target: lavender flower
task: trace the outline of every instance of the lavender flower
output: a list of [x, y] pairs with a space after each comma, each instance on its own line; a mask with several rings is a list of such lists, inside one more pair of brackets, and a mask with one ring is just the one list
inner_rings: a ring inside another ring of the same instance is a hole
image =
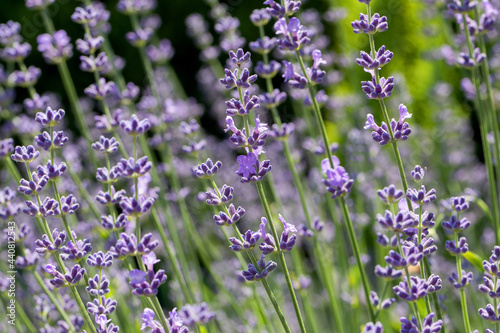
[[178, 314], [180, 319], [181, 319], [183, 324], [191, 327], [195, 327], [195, 325], [205, 325], [215, 317], [215, 313], [211, 312], [208, 308], [207, 304], [203, 302], [199, 304], [188, 304], [182, 307]]
[[148, 131], [151, 127], [151, 125], [148, 119], [139, 120], [137, 116], [136, 115], [132, 115], [129, 121], [123, 119], [120, 123], [121, 128], [125, 131], [128, 135], [133, 136], [141, 135]]
[[40, 254], [51, 253], [59, 250], [61, 246], [65, 243], [66, 235], [64, 231], [59, 232], [57, 228], [53, 230], [52, 235], [53, 243], [50, 239], [45, 233], [41, 239], [37, 239], [35, 242], [36, 247], [36, 252]]
[[101, 251], [98, 252], [93, 254], [90, 254], [87, 258], [86, 263], [90, 266], [97, 268], [99, 270], [110, 267], [113, 263], [112, 259], [112, 255], [109, 253], [104, 253]]
[[382, 100], [391, 96], [393, 90], [395, 85], [393, 77], [386, 78], [382, 77], [380, 79], [380, 83], [377, 83], [375, 76], [372, 75], [372, 81], [362, 81], [361, 83], [362, 89], [368, 99], [373, 99]]
[[287, 49], [291, 51], [298, 51], [303, 46], [309, 43], [311, 39], [307, 36], [307, 32], [296, 17], [291, 17], [287, 24], [286, 18], [281, 18], [275, 23], [274, 28], [277, 35], [282, 35], [283, 39], [276, 40], [280, 49], [283, 50]]
[[240, 236], [242, 236], [242, 240], [238, 239], [234, 237], [229, 238], [229, 240], [232, 244], [229, 248], [233, 251], [238, 252], [247, 251], [254, 248], [256, 244], [260, 237], [260, 233], [258, 232], [254, 232], [250, 230], [249, 230], [244, 234]]
[[66, 59], [72, 56], [72, 46], [70, 43], [70, 39], [65, 30], [55, 31], [53, 34], [42, 34], [37, 37], [38, 49], [42, 54], [46, 61], [51, 64], [55, 64], [60, 63]]
[[49, 281], [54, 287], [58, 288], [77, 285], [83, 277], [85, 273], [85, 269], [78, 264], [74, 266], [68, 273], [64, 274], [60, 273], [54, 266], [49, 264], [45, 266], [45, 271], [48, 273], [53, 275], [53, 279]]
[[146, 272], [140, 270], [134, 269], [129, 273], [129, 277], [131, 280], [129, 283], [133, 289], [132, 293], [135, 295], [141, 296], [143, 295], [149, 297], [156, 295], [158, 291], [159, 286], [166, 282], [167, 276], [164, 271], [165, 270], [160, 270], [155, 273], [153, 270], [149, 270]]
[[20, 186], [18, 187], [18, 191], [28, 196], [33, 195], [37, 195], [46, 185], [48, 181], [48, 177], [46, 176], [38, 177], [37, 173], [33, 172], [30, 180], [22, 179], [20, 181]]
[[252, 264], [248, 264], [248, 270], [242, 272], [243, 277], [248, 281], [259, 281], [265, 278], [271, 272], [276, 268], [277, 264], [272, 261], [266, 263], [264, 254], [257, 263], [257, 268]]
[[14, 154], [11, 155], [12, 160], [16, 161], [17, 162], [21, 162], [26, 164], [30, 163], [36, 159], [39, 155], [40, 153], [31, 145], [27, 146], [16, 146], [15, 151], [14, 149]]
[[439, 320], [433, 323], [433, 319], [436, 315], [432, 312], [426, 316], [422, 322], [422, 326], [420, 329], [417, 319], [414, 317], [410, 320], [404, 317], [401, 318], [401, 333], [410, 333], [417, 332], [436, 333], [441, 331], [442, 325], [442, 320]]
[[378, 32], [382, 32], [388, 30], [387, 17], [383, 16], [381, 17], [377, 12], [370, 18], [364, 14], [360, 14], [359, 19], [350, 23], [353, 28], [353, 32], [357, 34], [363, 33], [368, 34], [374, 34]]
[[332, 198], [335, 198], [345, 196], [350, 191], [353, 184], [354, 180], [349, 178], [349, 176], [345, 169], [341, 166], [338, 158], [334, 156], [334, 168], [330, 168], [330, 163], [328, 159], [324, 159], [321, 164], [322, 171], [326, 175], [326, 179], [323, 179], [323, 184], [325, 185], [328, 192], [332, 193]]
[[115, 246], [111, 249], [111, 253], [120, 257], [131, 256], [137, 256], [149, 254], [152, 251], [159, 245], [158, 241], [152, 239], [152, 234], [150, 233], [144, 235], [138, 244], [136, 235], [128, 235], [125, 233], [121, 233], [120, 238], [117, 242]]
[[229, 226], [235, 223], [240, 220], [243, 215], [245, 214], [245, 210], [240, 206], [237, 208], [232, 204], [230, 204], [228, 208], [229, 215], [222, 211], [217, 214], [219, 215], [214, 215], [213, 219], [217, 225], [222, 226], [224, 225]]
[[356, 59], [356, 63], [361, 66], [369, 70], [375, 69], [379, 69], [387, 64], [392, 60], [393, 54], [391, 51], [385, 49], [385, 46], [381, 46], [374, 56], [373, 58], [367, 53], [363, 51], [360, 52], [360, 58]]

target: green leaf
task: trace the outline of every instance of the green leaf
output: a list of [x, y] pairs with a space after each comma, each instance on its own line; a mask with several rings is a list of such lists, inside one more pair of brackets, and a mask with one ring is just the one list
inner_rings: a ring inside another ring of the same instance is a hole
[[484, 268], [482, 264], [482, 258], [477, 254], [471, 251], [469, 251], [461, 255], [465, 258], [465, 259], [478, 269], [479, 271], [484, 272]]

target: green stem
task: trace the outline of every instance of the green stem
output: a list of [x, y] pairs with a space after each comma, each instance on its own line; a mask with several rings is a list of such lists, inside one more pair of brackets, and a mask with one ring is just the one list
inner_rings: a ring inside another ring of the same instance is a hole
[[[291, 332], [283, 313], [277, 301], [275, 296], [267, 282], [265, 278], [261, 280], [261, 281], [276, 312], [278, 316], [283, 327], [287, 333]], [[236, 224], [232, 224], [232, 227], [236, 236], [237, 236], [240, 241], [244, 241], [242, 234]], [[252, 251], [247, 251], [249, 258], [254, 266], [254, 267], [258, 267], [257, 261]], [[222, 196], [212, 176], [210, 179], [211, 183], [219, 198]], [[231, 216], [226, 205], [222, 205], [225, 212], [228, 216]]]
[[167, 322], [160, 303], [157, 297], [151, 297], [151, 299], [152, 303], [155, 308], [157, 313], [158, 313], [159, 319], [162, 325], [167, 332], [171, 332], [170, 327]]
[[35, 270], [33, 270], [33, 274], [37, 282], [45, 293], [49, 298], [56, 308], [56, 309], [59, 313], [63, 319], [68, 325], [70, 328], [70, 332], [75, 332], [76, 330], [73, 325], [68, 315], [64, 309], [54, 295], [47, 287], [45, 283], [39, 273]]
[[[471, 328], [469, 318], [466, 300], [465, 292], [464, 288], [460, 288], [460, 294], [462, 313], [464, 323], [464, 327], [466, 332], [471, 332]], [[459, 280], [460, 282], [462, 279], [462, 274], [461, 255], [457, 255], [456, 258], [456, 262]], [[455, 243], [458, 247], [458, 233], [455, 233]]]
[[80, 296], [76, 287], [74, 286], [69, 286], [70, 290], [84, 319], [87, 324], [88, 328], [90, 329], [92, 333], [97, 333], [97, 331], [90, 317], [82, 300]]
[[[481, 95], [480, 84], [478, 78], [478, 72], [477, 68], [472, 68], [472, 79], [475, 89], [475, 97], [478, 116], [480, 121], [480, 130], [482, 143], [490, 190], [492, 211], [493, 222], [495, 230], [496, 243], [500, 243], [500, 226], [499, 213], [498, 200], [495, 183], [495, 177], [493, 169], [490, 147], [487, 138], [487, 125], [488, 121], [486, 118], [487, 113], [481, 101]], [[469, 48], [469, 56], [473, 59], [473, 45], [471, 39], [468, 25], [465, 14], [462, 15], [464, 26], [464, 30], [466, 35], [468, 50]], [[498, 144], [497, 140], [496, 144]]]
[[[290, 275], [283, 252], [279, 249], [277, 249], [278, 255], [282, 269], [283, 273], [284, 273], [287, 285], [289, 291], [300, 328], [302, 333], [306, 333], [306, 330], [298, 302]], [[257, 181], [256, 185], [261, 201], [262, 205], [264, 209], [270, 225], [275, 242], [275, 244], [279, 244], [279, 239], [274, 223], [272, 213], [268, 204], [265, 192], [261, 183]]]

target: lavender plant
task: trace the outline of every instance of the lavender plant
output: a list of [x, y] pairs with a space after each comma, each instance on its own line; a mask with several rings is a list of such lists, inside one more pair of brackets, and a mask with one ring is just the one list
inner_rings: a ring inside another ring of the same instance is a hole
[[13, 10], [0, 13], [0, 222], [3, 232], [0, 268], [0, 304], [8, 314], [0, 322], [1, 332], [172, 332], [499, 332], [500, 312], [499, 296], [500, 136], [497, 105], [499, 84], [498, 0], [413, 1], [397, 4], [368, 0], [345, 2], [267, 0], [260, 4], [212, 0], [164, 3], [153, 0], [120, 0], [115, 4], [86, 0], [77, 4], [60, 0], [25, 0], [25, 17]]

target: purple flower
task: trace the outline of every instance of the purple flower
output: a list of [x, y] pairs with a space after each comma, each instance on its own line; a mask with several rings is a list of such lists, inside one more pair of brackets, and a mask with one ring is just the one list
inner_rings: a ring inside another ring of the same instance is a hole
[[22, 179], [20, 181], [20, 186], [18, 187], [18, 191], [28, 196], [32, 195], [36, 195], [44, 188], [48, 181], [48, 177], [46, 176], [38, 177], [37, 173], [33, 172], [30, 180]]
[[150, 45], [146, 46], [146, 53], [153, 63], [160, 65], [166, 63], [172, 58], [174, 54], [174, 50], [171, 43], [168, 39], [161, 39], [158, 46]]
[[441, 289], [441, 281], [438, 276], [432, 275], [426, 280], [422, 279], [418, 277], [412, 276], [410, 278], [411, 285], [411, 289], [408, 289], [408, 283], [407, 281], [408, 277], [405, 277], [403, 281], [393, 288], [394, 291], [399, 298], [408, 302], [415, 302], [430, 293], [437, 291]]
[[16, 41], [15, 42], [0, 51], [0, 55], [5, 61], [9, 62], [13, 62], [22, 61], [30, 54], [32, 49], [30, 44], [25, 42], [26, 43], [20, 43]]
[[3, 158], [8, 155], [13, 153], [14, 151], [13, 139], [10, 138], [6, 139], [0, 140], [0, 158]]
[[77, 7], [74, 12], [71, 16], [72, 21], [79, 24], [87, 24], [93, 20], [97, 19], [98, 13], [95, 8], [91, 5], [84, 7]]
[[380, 199], [384, 202], [391, 204], [397, 201], [402, 198], [403, 194], [403, 191], [396, 189], [395, 185], [392, 184], [387, 187], [385, 187], [381, 190], [378, 190], [377, 193]]
[[477, 1], [473, 0], [453, 0], [449, 3], [448, 4], [448, 8], [458, 14], [466, 13], [474, 9], [477, 5]]
[[258, 26], [263, 26], [267, 24], [271, 18], [271, 16], [264, 7], [261, 9], [255, 9], [250, 16], [250, 19], [255, 26], [260, 27]]
[[58, 288], [77, 285], [83, 277], [85, 273], [85, 269], [78, 265], [73, 266], [69, 272], [65, 274], [60, 273], [54, 266], [49, 264], [50, 265], [46, 265], [45, 270], [48, 273], [53, 275], [53, 279], [49, 281], [54, 287]]
[[38, 68], [33, 66], [29, 66], [26, 71], [13, 71], [9, 76], [7, 80], [9, 85], [23, 87], [25, 88], [34, 86], [37, 82], [41, 75], [41, 70]]
[[98, 82], [98, 83], [91, 84], [91, 85], [84, 89], [85, 94], [90, 97], [97, 100], [102, 100], [111, 94], [116, 92], [116, 86], [114, 82], [110, 81], [106, 82], [105, 78], [100, 78]]
[[24, 269], [32, 269], [38, 262], [39, 257], [37, 253], [35, 252], [31, 252], [31, 250], [27, 249], [24, 250], [24, 255], [17, 255], [16, 257], [16, 261], [15, 263], [17, 268]]
[[44, 234], [41, 239], [37, 239], [34, 244], [37, 246], [36, 251], [37, 253], [42, 254], [51, 253], [59, 250], [60, 247], [65, 243], [66, 237], [66, 233], [63, 231], [59, 232], [57, 228], [53, 230], [52, 235], [53, 242], [50, 239], [48, 235]]
[[193, 328], [197, 325], [205, 325], [211, 320], [215, 317], [215, 313], [211, 312], [208, 308], [208, 306], [205, 302], [198, 304], [188, 304], [182, 307], [178, 314], [183, 324]]
[[149, 308], [145, 308], [141, 316], [142, 322], [140, 330], [142, 331], [147, 328], [151, 328], [153, 333], [164, 333], [164, 330], [159, 321], [154, 320], [155, 314], [155, 312]]
[[44, 131], [43, 133], [36, 136], [35, 139], [37, 146], [47, 151], [54, 149], [63, 148], [64, 144], [68, 142], [68, 137], [64, 135], [64, 131], [54, 131], [51, 138], [48, 132]]
[[[473, 272], [468, 272], [462, 271], [462, 277], [460, 278], [457, 273], [458, 272], [452, 272], [449, 278], [450, 283], [452, 283], [454, 288], [458, 289], [462, 289], [468, 286], [472, 280], [473, 276]], [[481, 292], [481, 286], [480, 284], [479, 289]]]
[[241, 115], [245, 115], [249, 114], [252, 110], [260, 107], [259, 101], [259, 97], [254, 95], [250, 97], [250, 93], [247, 89], [243, 95], [243, 100], [241, 101], [234, 98], [225, 102], [226, 106], [227, 106], [226, 113], [228, 116]]
[[384, 279], [388, 280], [392, 280], [399, 279], [402, 275], [402, 271], [398, 270], [395, 270], [392, 266], [382, 267], [380, 265], [376, 265], [374, 270], [375, 274], [376, 275]]
[[361, 66], [365, 68], [370, 70], [375, 69], [379, 69], [387, 64], [391, 61], [393, 56], [393, 52], [385, 49], [385, 46], [381, 46], [372, 59], [371, 55], [363, 51], [360, 52], [360, 58], [356, 58], [356, 63]]
[[152, 197], [147, 198], [143, 196], [140, 196], [139, 201], [135, 198], [125, 197], [121, 199], [120, 206], [126, 215], [138, 217], [142, 215], [147, 213], [151, 208], [155, 201]]
[[286, 92], [282, 92], [278, 89], [274, 89], [271, 93], [263, 93], [263, 94], [259, 96], [260, 102], [261, 105], [269, 109], [272, 109], [273, 107], [277, 107], [283, 103], [286, 100], [287, 96]]
[[263, 255], [268, 255], [272, 253], [277, 250], [273, 236], [265, 231], [265, 228], [267, 224], [267, 219], [264, 217], [261, 218], [260, 231], [262, 241], [259, 247], [260, 250], [262, 251]]
[[481, 317], [486, 320], [490, 321], [491, 323], [500, 322], [500, 304], [497, 305], [496, 309], [490, 304], [488, 304], [484, 310], [484, 308], [480, 308], [478, 312]]
[[456, 215], [451, 216], [451, 217], [449, 221], [444, 221], [443, 220], [442, 225], [445, 229], [458, 233], [466, 229], [471, 225], [471, 222], [466, 218], [458, 219]]
[[127, 15], [136, 14], [146, 14], [152, 11], [156, 8], [157, 4], [156, 0], [139, 0], [141, 1], [133, 0], [120, 0], [117, 5], [117, 9], [122, 13]]
[[222, 83], [227, 89], [231, 89], [235, 87], [241, 88], [245, 88], [245, 89], [249, 88], [252, 83], [256, 81], [258, 75], [254, 74], [252, 76], [247, 68], [242, 69], [240, 75], [240, 69], [236, 69], [232, 71], [226, 68], [224, 69], [225, 73], [225, 77], [220, 79], [220, 83]]
[[109, 184], [113, 183], [117, 181], [121, 175], [122, 171], [120, 165], [112, 167], [109, 171], [107, 168], [98, 168], [96, 174], [96, 178], [99, 182], [107, 184]]
[[38, 49], [42, 54], [45, 59], [48, 63], [55, 64], [59, 63], [72, 56], [72, 46], [70, 43], [70, 39], [65, 30], [54, 31], [53, 35], [49, 34], [42, 34], [37, 37]]
[[66, 164], [62, 161], [59, 165], [57, 163], [53, 165], [49, 160], [45, 166], [41, 165], [37, 166], [37, 172], [39, 177], [47, 176], [48, 177], [50, 181], [54, 181], [63, 175], [67, 168]]
[[103, 296], [95, 298], [92, 302], [87, 302], [87, 308], [88, 312], [96, 316], [102, 315], [106, 315], [110, 314], [116, 310], [117, 303], [115, 300], [114, 300]]
[[290, 85], [290, 87], [298, 89], [304, 89], [307, 85], [307, 79], [303, 76], [295, 72], [292, 63], [283, 60], [283, 64], [285, 68], [285, 71], [283, 75], [284, 80]]
[[436, 193], [435, 189], [431, 189], [428, 191], [426, 191], [425, 185], [422, 185], [420, 190], [414, 189], [412, 188], [408, 189], [406, 197], [414, 203], [420, 205], [432, 202], [436, 200]]
[[86, 56], [80, 56], [80, 68], [82, 71], [89, 72], [97, 72], [101, 70], [105, 67], [108, 62], [108, 58], [105, 52], [101, 52], [96, 56], [92, 55]]
[[291, 232], [297, 232], [297, 230], [293, 224], [290, 224], [285, 221], [283, 217], [279, 213], [278, 219], [282, 222], [284, 229], [282, 233], [280, 238], [280, 242], [279, 246], [282, 251], [291, 251], [295, 243], [298, 235], [294, 234], [290, 235]]
[[14, 149], [14, 154], [11, 155], [12, 160], [28, 164], [34, 160], [38, 157], [40, 153], [31, 145], [27, 146], [16, 146], [15, 151]]
[[[383, 325], [379, 322], [378, 322], [374, 324], [371, 322], [370, 322], [366, 324], [362, 332], [363, 333], [382, 333], [384, 332]], [[367, 0], [369, 1], [371, 0]]]
[[[61, 258], [66, 261], [79, 261], [85, 257], [92, 249], [89, 239], [80, 240], [76, 240], [76, 245], [72, 240], [68, 241], [66, 246], [62, 246], [60, 250], [61, 250], [62, 254], [61, 253]], [[76, 238], [74, 234], [73, 232], [73, 238]]]
[[116, 245], [112, 248], [110, 252], [114, 255], [120, 256], [120, 258], [128, 256], [140, 256], [148, 254], [154, 250], [158, 245], [158, 241], [152, 239], [152, 234], [150, 233], [145, 234], [138, 243], [135, 235], [128, 235], [125, 233], [121, 233]]
[[378, 32], [382, 32], [388, 30], [387, 17], [383, 16], [381, 17], [377, 12], [370, 18], [366, 15], [361, 13], [358, 20], [351, 22], [351, 26], [353, 27], [353, 32], [357, 34], [363, 33], [368, 34], [374, 34]]
[[27, 8], [32, 10], [34, 9], [39, 10], [44, 8], [53, 3], [56, 0], [26, 0], [25, 3]]
[[441, 331], [442, 325], [442, 320], [439, 320], [433, 323], [433, 319], [435, 315], [432, 311], [426, 316], [422, 322], [422, 326], [420, 329], [417, 319], [414, 317], [410, 320], [404, 317], [400, 318], [401, 324], [401, 328], [400, 333], [416, 333], [420, 332], [425, 333], [436, 333]]
[[94, 267], [99, 270], [110, 267], [113, 263], [112, 259], [113, 259], [111, 254], [109, 253], [104, 253], [100, 251], [93, 254], [90, 254], [87, 258], [86, 263], [90, 266]]
[[242, 236], [242, 240], [239, 239], [234, 237], [229, 238], [229, 241], [233, 244], [229, 247], [232, 251], [239, 252], [247, 251], [254, 248], [256, 244], [260, 237], [260, 233], [258, 232], [254, 232], [250, 230], [249, 230], [244, 234]]
[[[101, 216], [101, 224], [105, 229], [110, 230], [119, 230], [125, 228], [128, 222], [128, 218], [125, 214], [121, 214], [116, 218], [115, 222], [112, 216]], [[103, 201], [107, 203], [115, 202], [119, 202], [121, 199], [120, 197], [120, 200], [116, 201], [117, 200]], [[102, 201], [99, 202], [102, 204]]]
[[149, 28], [143, 28], [145, 29], [140, 29], [130, 32], [127, 33], [126, 36], [127, 41], [132, 45], [140, 48], [146, 46], [146, 45], [151, 39], [154, 33], [153, 29]]
[[254, 52], [256, 52], [262, 55], [263, 55], [267, 54], [273, 50], [276, 44], [277, 40], [275, 37], [271, 38], [267, 36], [262, 37], [264, 38], [260, 38], [255, 41], [250, 42], [249, 45], [250, 49]]
[[376, 99], [381, 100], [391, 96], [392, 92], [394, 88], [394, 78], [392, 77], [387, 78], [381, 77], [380, 79], [380, 83], [377, 83], [375, 76], [372, 76], [372, 81], [361, 81], [362, 89], [366, 95], [367, 99]]
[[151, 127], [151, 123], [150, 123], [149, 119], [145, 118], [146, 119], [139, 120], [137, 116], [135, 114], [131, 116], [130, 120], [122, 120], [120, 123], [121, 128], [129, 135], [132, 136], [136, 136], [141, 135], [148, 131]]
[[99, 141], [92, 144], [92, 148], [96, 151], [99, 151], [105, 154], [107, 154], [112, 153], [118, 150], [119, 146], [119, 142], [114, 137], [108, 138], [105, 137], [101, 135]]
[[93, 296], [103, 296], [109, 293], [110, 291], [109, 287], [110, 283], [109, 279], [104, 275], [96, 274], [93, 278], [88, 279], [88, 285], [86, 289], [89, 294]]
[[194, 169], [193, 170], [193, 174], [198, 177], [203, 178], [209, 178], [211, 177], [219, 171], [222, 166], [222, 162], [220, 161], [213, 163], [211, 159], [209, 158], [205, 161], [207, 162], [202, 163], [199, 165]]
[[156, 295], [161, 284], [165, 283], [167, 279], [167, 275], [165, 274], [164, 270], [160, 270], [155, 273], [152, 269], [145, 272], [137, 269], [133, 269], [129, 274], [129, 278], [132, 280], [129, 283], [133, 289], [132, 294], [139, 296], [146, 296], [148, 297]]
[[[323, 172], [327, 178], [322, 180], [324, 185], [325, 185], [328, 192], [332, 193], [332, 198], [344, 196], [350, 191], [353, 184], [354, 180], [349, 178], [349, 176], [345, 169], [341, 166], [337, 164], [334, 169], [330, 167], [328, 159], [324, 159], [321, 164]], [[338, 163], [338, 158], [335, 157], [336, 162]]]
[[242, 272], [243, 277], [248, 281], [259, 281], [267, 277], [268, 274], [274, 270], [277, 266], [276, 262], [270, 261], [266, 263], [264, 254], [257, 263], [257, 268], [252, 264], [248, 264], [248, 270]]
[[89, 55], [94, 53], [101, 47], [104, 42], [104, 37], [100, 36], [93, 37], [86, 34], [83, 40], [81, 39], [77, 39], [76, 42], [76, 49], [80, 52], [86, 55]]
[[274, 28], [276, 35], [283, 35], [283, 38], [277, 40], [280, 49], [283, 50], [287, 49], [291, 51], [297, 51], [303, 46], [309, 43], [310, 41], [309, 37], [307, 36], [307, 32], [296, 17], [291, 17], [287, 24], [286, 18], [281, 18], [274, 24]]
[[290, 0], [286, 0], [281, 3], [285, 4], [283, 5], [272, 0], [267, 0], [263, 3], [269, 6], [269, 8], [266, 8], [267, 12], [273, 16], [276, 17], [290, 16], [292, 15], [299, 10], [301, 5], [301, 1]]
[[217, 214], [219, 215], [214, 215], [213, 219], [214, 219], [215, 223], [220, 226], [225, 226], [223, 225], [229, 226], [236, 222], [240, 220], [243, 215], [245, 214], [245, 210], [240, 206], [237, 208], [232, 204], [230, 204], [228, 208], [229, 215], [222, 211]]
[[414, 169], [411, 171], [411, 175], [415, 182], [420, 183], [423, 179], [427, 172], [427, 168], [426, 167], [422, 168], [420, 165], [416, 165]]
[[257, 182], [261, 180], [272, 168], [269, 160], [266, 160], [261, 163], [259, 163], [258, 159], [255, 153], [250, 152], [246, 155], [241, 155], [237, 157], [237, 161], [239, 165], [239, 169], [237, 170], [236, 174], [240, 176], [242, 183], [251, 182]]
[[120, 170], [121, 176], [128, 178], [138, 178], [143, 176], [151, 170], [152, 166], [152, 162], [148, 161], [148, 157], [144, 156], [136, 160], [131, 156], [128, 160], [123, 158], [120, 161], [117, 166]]
[[482, 53], [481, 52], [479, 48], [475, 48], [471, 57], [469, 54], [462, 53], [457, 57], [456, 62], [459, 66], [466, 68], [471, 69], [482, 63], [486, 58], [486, 54]]

